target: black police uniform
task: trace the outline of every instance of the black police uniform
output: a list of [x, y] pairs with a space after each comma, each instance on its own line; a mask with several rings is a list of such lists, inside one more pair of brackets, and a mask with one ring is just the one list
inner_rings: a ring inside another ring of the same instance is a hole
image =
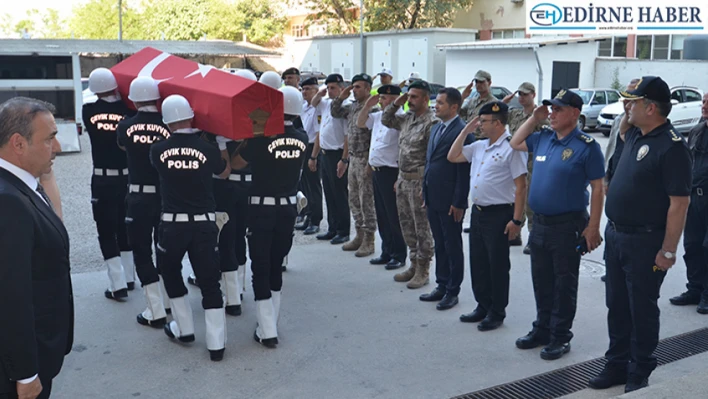
[[693, 158], [693, 177], [690, 206], [688, 211], [683, 241], [685, 252], [684, 258], [688, 280], [686, 293], [676, 298], [671, 298], [671, 302], [678, 305], [691, 304], [698, 304], [698, 313], [708, 314], [708, 126], [705, 121], [691, 129], [688, 140], [689, 149]]
[[[111, 102], [99, 98], [96, 102], [84, 104], [82, 111], [83, 121], [90, 138], [92, 148], [93, 172], [91, 183], [91, 199], [93, 214], [96, 225], [100, 247], [104, 260], [120, 257], [121, 252], [131, 251], [128, 239], [125, 222], [125, 201], [128, 185], [128, 168], [126, 154], [118, 147], [116, 131], [119, 123], [126, 117], [135, 114], [124, 103], [117, 99]], [[107, 290], [106, 297], [113, 297]], [[117, 296], [126, 296], [126, 293]]]
[[[608, 362], [607, 368], [640, 379], [646, 379], [656, 366], [656, 357], [652, 355], [659, 338], [659, 308], [657, 303], [661, 286], [666, 273], [654, 267], [657, 253], [662, 249], [670, 200], [669, 196], [689, 196], [691, 192], [691, 165], [690, 156], [686, 143], [675, 131], [671, 123], [667, 122], [645, 135], [635, 126], [625, 133], [625, 146], [607, 195], [606, 214], [609, 219], [605, 233], [607, 249], [606, 264], [606, 302], [608, 309], [608, 325], [610, 344], [606, 356]], [[635, 93], [643, 88], [640, 84]]]
[[151, 160], [160, 177], [160, 190], [162, 202], [162, 212], [158, 235], [159, 239], [157, 255], [158, 267], [163, 277], [166, 291], [171, 300], [188, 294], [181, 275], [182, 259], [187, 252], [198, 282], [202, 295], [202, 305], [204, 309], [214, 309], [223, 307], [222, 293], [220, 289], [217, 240], [218, 230], [215, 220], [215, 202], [213, 192], [213, 174], [221, 174], [227, 166], [217, 148], [201, 138], [197, 132], [187, 133], [175, 131], [169, 139], [154, 144], [151, 149]]
[[162, 117], [156, 108], [145, 107], [134, 116], [120, 122], [118, 126], [118, 144], [126, 150], [129, 173], [129, 192], [126, 199], [126, 219], [128, 238], [133, 249], [136, 271], [143, 286], [158, 282], [159, 278], [158, 271], [153, 262], [152, 253], [152, 244], [158, 242], [157, 232], [160, 219], [161, 205], [161, 198], [159, 192], [159, 177], [150, 160], [150, 149], [153, 144], [170, 137], [169, 129], [162, 121]]

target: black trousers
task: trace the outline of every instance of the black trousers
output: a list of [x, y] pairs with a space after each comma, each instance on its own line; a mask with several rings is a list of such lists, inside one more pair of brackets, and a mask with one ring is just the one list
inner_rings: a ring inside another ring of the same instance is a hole
[[126, 198], [126, 216], [125, 220], [127, 228], [128, 239], [133, 251], [135, 268], [142, 286], [154, 283], [159, 280], [159, 276], [158, 271], [153, 261], [152, 252], [153, 244], [158, 242], [157, 236], [160, 219], [161, 199], [159, 194], [129, 193]]
[[504, 234], [507, 224], [513, 219], [514, 209], [513, 203], [486, 207], [472, 206], [469, 240], [470, 251], [469, 256], [473, 293], [479, 306], [498, 319], [504, 319], [506, 315], [505, 310], [509, 301], [510, 267], [510, 252], [508, 235]]
[[396, 201], [396, 194], [393, 189], [394, 185], [398, 178], [399, 168], [387, 167], [377, 167], [373, 172], [373, 182], [376, 216], [379, 232], [382, 238], [381, 255], [383, 259], [395, 259], [404, 263], [407, 256], [407, 246], [402, 235]]
[[288, 254], [292, 246], [293, 232], [297, 210], [295, 205], [251, 205], [249, 206], [248, 223], [248, 244], [251, 260], [252, 278], [255, 300], [264, 300], [271, 297], [271, 291], [280, 291], [282, 287], [282, 268], [283, 260]]
[[240, 188], [240, 183], [228, 180], [214, 180], [214, 191], [217, 211], [227, 213], [229, 217], [229, 221], [224, 225], [219, 236], [218, 244], [219, 252], [219, 262], [221, 272], [238, 271], [239, 265], [246, 264], [245, 238], [245, 221], [247, 210], [247, 204], [248, 198], [246, 192]]
[[703, 194], [699, 196], [695, 188], [691, 195], [691, 201], [688, 211], [683, 240], [685, 252], [684, 259], [686, 265], [687, 281], [688, 279], [687, 288], [690, 293], [696, 295], [702, 295], [704, 299], [708, 299], [708, 187]]
[[[50, 398], [52, 386], [52, 379], [45, 379], [40, 374], [39, 378], [42, 385], [42, 390], [36, 399], [46, 399]], [[0, 393], [0, 399], [17, 399], [18, 397], [15, 387], [13, 385], [13, 391], [6, 393]]]
[[532, 277], [537, 310], [537, 317], [533, 328], [540, 333], [546, 335], [550, 334], [551, 338], [558, 342], [563, 343], [569, 342], [573, 336], [571, 329], [576, 312], [577, 302], [578, 276], [581, 255], [576, 250], [578, 240], [588, 221], [588, 216], [586, 212], [578, 212], [549, 217], [535, 213], [533, 225], [529, 240], [531, 252], [531, 259]]
[[247, 224], [247, 218], [249, 207], [247, 189], [238, 188], [234, 201], [235, 214], [232, 220], [234, 224], [233, 228], [235, 236], [235, 254], [238, 265], [245, 265], [247, 261], [247, 244], [246, 240]]
[[122, 251], [132, 251], [129, 243], [125, 221], [126, 209], [126, 199], [128, 184], [128, 176], [105, 177], [93, 175], [91, 183], [91, 200], [94, 220], [96, 224], [100, 249], [105, 260], [118, 257]]
[[337, 164], [342, 158], [343, 150], [322, 150], [323, 154], [321, 157], [320, 168], [322, 171], [322, 180], [327, 207], [328, 221], [328, 232], [333, 232], [342, 236], [347, 236], [350, 234], [351, 220], [348, 195], [348, 169], [341, 178], [337, 177]]
[[606, 356], [609, 367], [628, 368], [628, 372], [647, 378], [656, 367], [657, 361], [653, 353], [659, 341], [660, 313], [657, 301], [666, 272], [653, 269], [656, 255], [662, 246], [665, 233], [663, 229], [645, 233], [631, 233], [623, 232], [608, 223], [605, 234], [608, 248], [606, 259], [606, 304], [608, 308], [608, 327], [610, 343]]
[[439, 288], [444, 290], [451, 295], [458, 296], [464, 275], [464, 257], [462, 243], [462, 222], [455, 222], [452, 215], [448, 215], [449, 209], [445, 211], [440, 211], [427, 207], [427, 214], [432, 234], [435, 242], [436, 276], [436, 282]]
[[163, 222], [159, 225], [159, 241], [157, 255], [158, 267], [163, 278], [166, 290], [170, 298], [175, 298], [187, 295], [188, 291], [182, 277], [182, 260], [185, 254], [188, 254], [194, 273], [197, 278], [202, 295], [202, 305], [204, 309], [220, 308], [224, 305], [219, 282], [220, 274], [218, 259], [217, 239], [218, 229], [215, 223], [211, 221], [185, 222]]
[[[308, 204], [303, 214], [308, 218], [311, 225], [318, 226], [323, 218], [323, 207], [321, 165], [321, 155], [318, 155], [317, 170], [313, 173], [309, 168], [306, 160], [301, 178], [302, 186], [304, 190], [303, 192], [307, 198]], [[306, 153], [308, 162], [313, 150], [314, 144], [312, 143], [307, 145]]]

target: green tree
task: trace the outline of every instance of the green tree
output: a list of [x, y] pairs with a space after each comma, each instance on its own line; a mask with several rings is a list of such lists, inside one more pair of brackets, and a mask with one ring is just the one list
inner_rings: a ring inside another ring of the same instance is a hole
[[[87, 39], [118, 39], [119, 23], [118, 1], [114, 0], [89, 0], [89, 1], [73, 8], [72, 16], [69, 22], [70, 31], [76, 38]], [[123, 22], [123, 39], [142, 39], [144, 36], [142, 32], [142, 28], [138, 13], [130, 5], [128, 0], [122, 0]]]
[[306, 22], [307, 26], [314, 24], [326, 24], [328, 32], [334, 34], [338, 34], [353, 33], [358, 31], [359, 21], [358, 17], [359, 3], [352, 0], [307, 0], [304, 5], [315, 13], [308, 16]]
[[202, 38], [206, 32], [206, 28], [210, 14], [216, 11], [212, 6], [213, 1], [207, 0], [148, 0], [140, 18], [144, 30], [146, 39], [158, 40], [163, 38], [167, 40], [196, 40]]
[[282, 43], [282, 36], [287, 22], [286, 18], [278, 14], [276, 7], [272, 0], [264, 0], [254, 3], [248, 0], [239, 0], [235, 2], [227, 0], [212, 0], [211, 8], [216, 12], [212, 12], [206, 27], [208, 37], [236, 41], [242, 41], [244, 33], [249, 42], [261, 45], [276, 45]]
[[17, 37], [17, 33], [15, 30], [15, 24], [12, 17], [9, 13], [3, 13], [0, 17], [0, 34], [9, 37]]
[[58, 10], [50, 8], [45, 10], [41, 15], [41, 26], [39, 30], [40, 35], [44, 38], [62, 38], [69, 37], [69, 34], [66, 29], [67, 25], [66, 21], [60, 18]]

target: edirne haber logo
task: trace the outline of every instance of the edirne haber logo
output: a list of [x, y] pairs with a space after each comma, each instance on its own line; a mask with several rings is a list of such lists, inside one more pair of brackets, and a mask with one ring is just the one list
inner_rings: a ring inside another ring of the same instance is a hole
[[644, 34], [673, 34], [701, 33], [708, 28], [708, 0], [678, 0], [674, 2], [651, 0], [640, 1], [632, 0], [602, 0], [587, 2], [564, 0], [550, 2], [542, 0], [531, 0], [526, 2], [526, 29], [529, 34], [625, 34], [631, 33]]

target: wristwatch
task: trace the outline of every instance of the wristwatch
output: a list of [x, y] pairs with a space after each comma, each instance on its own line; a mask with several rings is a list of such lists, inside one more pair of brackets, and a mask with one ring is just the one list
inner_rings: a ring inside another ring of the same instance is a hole
[[521, 226], [522, 224], [522, 222], [520, 220], [512, 219], [512, 222], [517, 226]]
[[662, 256], [663, 256], [667, 259], [674, 259], [676, 256], [676, 252], [672, 252], [667, 250], [662, 249]]
[[342, 158], [341, 161], [345, 164], [349, 164], [349, 159], [347, 158]]
[[315, 161], [317, 161], [317, 157], [310, 157], [310, 160]]

